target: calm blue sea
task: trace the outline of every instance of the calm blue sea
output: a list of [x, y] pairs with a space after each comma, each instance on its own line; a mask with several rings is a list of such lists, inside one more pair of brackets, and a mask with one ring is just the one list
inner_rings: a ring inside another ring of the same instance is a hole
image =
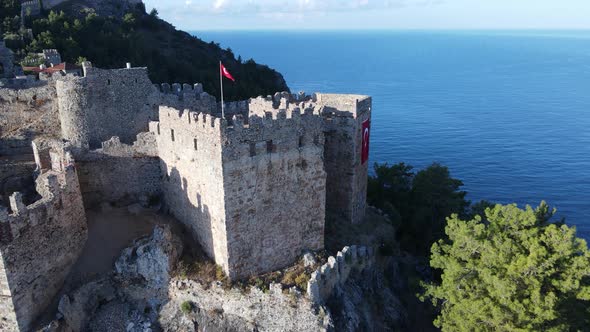
[[280, 71], [293, 91], [352, 93], [361, 93], [373, 96], [371, 162], [406, 162], [420, 169], [436, 161], [450, 167], [453, 176], [462, 180], [471, 200], [485, 199], [496, 202], [537, 205], [543, 199], [557, 208], [559, 216], [565, 216], [568, 223], [577, 225], [579, 234], [590, 240], [590, 31], [416, 32], [194, 32], [205, 41], [213, 40], [246, 59], [253, 58]]

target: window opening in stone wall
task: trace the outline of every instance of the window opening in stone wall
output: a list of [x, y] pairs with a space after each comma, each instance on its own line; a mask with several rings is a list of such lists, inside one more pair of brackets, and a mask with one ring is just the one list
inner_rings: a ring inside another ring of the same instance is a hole
[[272, 153], [273, 151], [273, 142], [274, 141], [270, 140], [266, 142], [266, 147], [267, 153]]
[[302, 148], [304, 145], [304, 136], [299, 136], [299, 139], [298, 144], [299, 148]]
[[198, 150], [197, 140], [195, 137], [194, 142], [194, 150]]
[[158, 122], [157, 127], [157, 134], [160, 135], [160, 125]]
[[0, 65], [0, 76], [4, 75], [4, 66], [1, 62]]
[[252, 157], [256, 155], [256, 147], [255, 143], [250, 143], [249, 145], [249, 149], [250, 157]]
[[111, 81], [109, 78], [107, 81], [107, 85], [111, 85]]
[[136, 83], [138, 83], [138, 79], [136, 77], [135, 82]]
[[174, 131], [172, 128], [171, 130], [171, 139], [174, 143], [175, 139]]

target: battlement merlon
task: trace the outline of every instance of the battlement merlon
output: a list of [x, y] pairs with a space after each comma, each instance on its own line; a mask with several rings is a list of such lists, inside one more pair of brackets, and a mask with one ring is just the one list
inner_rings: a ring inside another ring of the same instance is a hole
[[372, 100], [370, 96], [363, 95], [341, 94], [333, 94], [315, 93], [311, 95], [306, 95], [303, 91], [296, 95], [283, 92], [270, 96], [253, 98], [248, 101], [248, 111], [250, 116], [255, 115], [262, 116], [268, 112], [275, 113], [284, 110], [291, 110], [298, 108], [305, 112], [309, 110], [313, 112], [319, 111], [322, 115], [329, 116], [340, 116], [356, 118], [367, 111], [370, 111]]
[[43, 223], [53, 219], [47, 217], [48, 213], [51, 214], [56, 207], [56, 201], [61, 201], [62, 196], [73, 194], [79, 194], [79, 187], [76, 170], [74, 166], [74, 160], [70, 151], [69, 145], [58, 141], [37, 139], [32, 143], [38, 173], [40, 174], [36, 181], [36, 191], [41, 195], [40, 199], [28, 205], [24, 205], [22, 196], [20, 192], [13, 193], [10, 197], [10, 207], [12, 212], [8, 214], [6, 221], [9, 224], [10, 234], [7, 238], [11, 240], [20, 237], [20, 230], [29, 225], [35, 225]]
[[[370, 111], [372, 106], [372, 97], [365, 95], [341, 94], [328, 94], [318, 93], [316, 94], [317, 103], [326, 108], [332, 108], [340, 112], [348, 112], [354, 118], [359, 118], [363, 114]], [[324, 110], [325, 112], [329, 110]]]

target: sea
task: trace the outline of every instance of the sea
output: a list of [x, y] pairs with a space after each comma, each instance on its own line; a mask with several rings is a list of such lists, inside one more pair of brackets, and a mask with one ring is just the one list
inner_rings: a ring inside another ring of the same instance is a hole
[[453, 177], [461, 179], [471, 201], [488, 200], [494, 202], [536, 206], [543, 200], [558, 210], [557, 217], [565, 217], [568, 224], [576, 226], [580, 236], [590, 241], [590, 31], [195, 31], [194, 35], [208, 42], [213, 40], [246, 60], [252, 58], [260, 63], [266, 64], [282, 73], [292, 91], [347, 93], [365, 94], [373, 97], [370, 163], [407, 163], [419, 170], [435, 162], [448, 166]]

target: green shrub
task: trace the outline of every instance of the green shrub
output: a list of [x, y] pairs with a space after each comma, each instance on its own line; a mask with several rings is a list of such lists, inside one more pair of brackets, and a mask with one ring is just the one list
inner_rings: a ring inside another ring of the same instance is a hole
[[185, 301], [183, 302], [182, 302], [180, 307], [182, 312], [185, 314], [189, 314], [193, 309], [193, 303], [189, 301]]

